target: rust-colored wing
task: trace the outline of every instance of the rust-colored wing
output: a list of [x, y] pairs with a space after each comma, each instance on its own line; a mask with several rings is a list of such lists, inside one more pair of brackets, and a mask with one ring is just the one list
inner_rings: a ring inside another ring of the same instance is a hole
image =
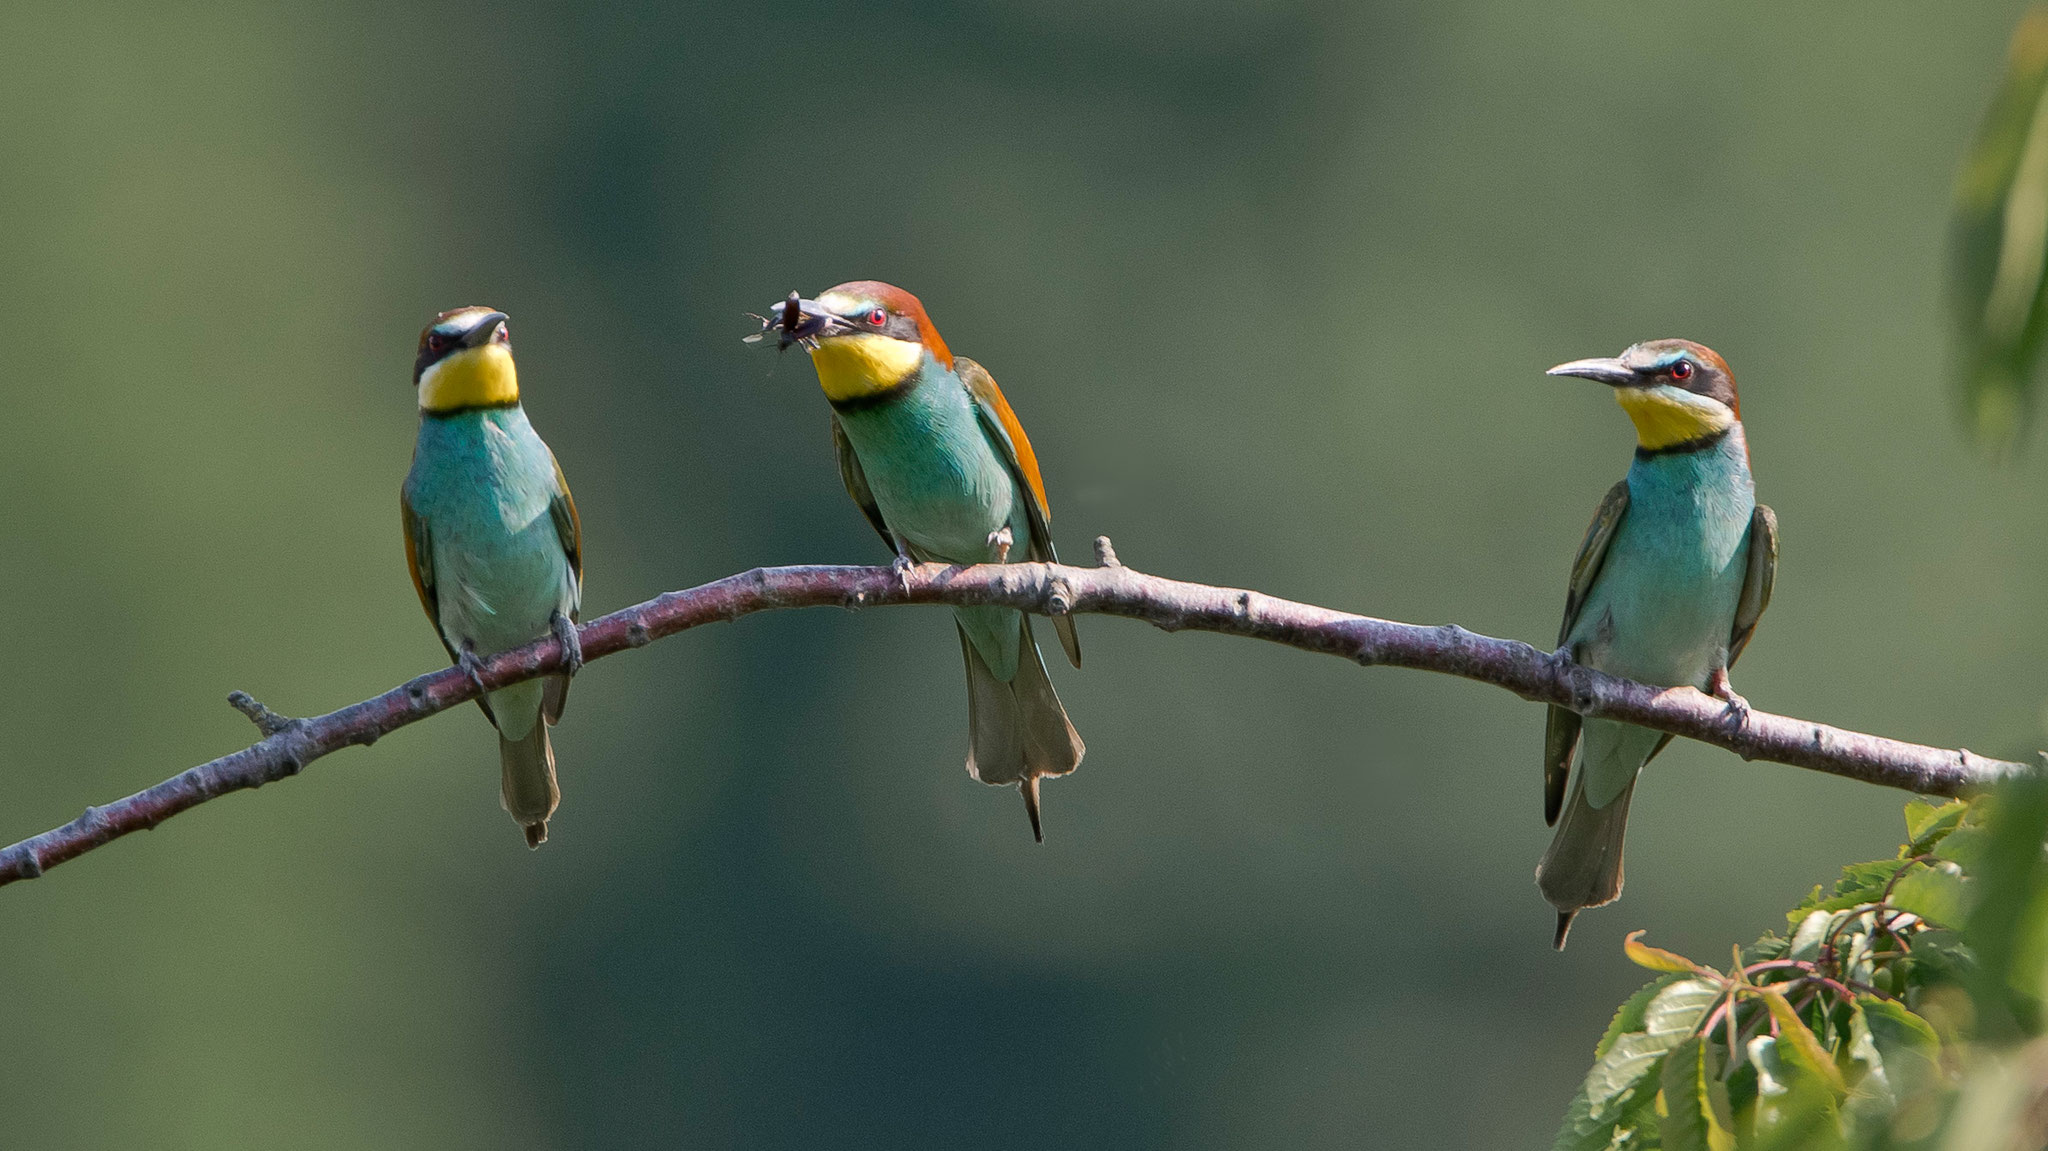
[[406, 558], [410, 575], [423, 608], [452, 662], [457, 660], [457, 654], [441, 630], [429, 532], [426, 523], [415, 511], [411, 504], [408, 492], [401, 488], [401, 508]]
[[[1051, 563], [1059, 563], [1050, 529], [1050, 510], [1036, 456], [1023, 427], [992, 376], [980, 364], [966, 357], [954, 356], [954, 369], [975, 401], [981, 423], [1027, 493], [1025, 503], [1032, 530], [1031, 546], [1027, 554], [1030, 559]], [[1050, 617], [1067, 657], [1074, 666], [1080, 666], [1081, 656], [1075, 623], [1070, 614]]]

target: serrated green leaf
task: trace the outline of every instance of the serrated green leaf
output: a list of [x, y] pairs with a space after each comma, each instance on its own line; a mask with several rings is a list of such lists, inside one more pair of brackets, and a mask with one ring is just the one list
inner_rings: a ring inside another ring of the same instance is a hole
[[[1622, 1138], [1624, 1146], [1637, 1138], [1638, 1127], [1630, 1125], [1631, 1104], [1638, 1102], [1634, 1095], [1654, 1096], [1654, 1081], [1645, 1080], [1618, 1102], [1605, 1098], [1601, 1117], [1595, 1118], [1587, 1086], [1583, 1084], [1572, 1103], [1554, 1144], [1554, 1151], [1606, 1151]], [[1617, 1009], [1595, 1049], [1595, 1071], [1600, 1068], [1623, 1036], [1643, 1034], [1650, 1006], [1660, 993], [1681, 978], [1676, 974], [1662, 975], [1638, 990]]]
[[1667, 1055], [1661, 1070], [1660, 1081], [1665, 1110], [1659, 1128], [1663, 1151], [1734, 1151], [1733, 1117], [1710, 1045], [1697, 1036], [1685, 1041]]
[[1643, 1030], [1648, 1006], [1658, 993], [1678, 979], [1675, 975], [1665, 975], [1653, 980], [1632, 994], [1616, 1011], [1597, 1045], [1593, 1056], [1596, 1062], [1608, 1053], [1619, 1036], [1627, 1032]]
[[1874, 1042], [1865, 1011], [1860, 1001], [1851, 1005], [1851, 1017], [1848, 1041], [1838, 1051], [1837, 1062], [1851, 1086], [1850, 1105], [1857, 1112], [1880, 1120], [1896, 1106], [1897, 1098], [1889, 1081], [1882, 1053]]
[[1754, 1136], [1744, 1144], [1754, 1151], [1816, 1151], [1843, 1147], [1836, 1097], [1783, 1038], [1765, 1035], [1751, 1039], [1747, 1052], [1756, 1074], [1757, 1094], [1752, 1117]]
[[1761, 997], [1777, 1028], [1777, 1052], [1782, 1061], [1814, 1076], [1836, 1095], [1846, 1094], [1847, 1086], [1840, 1069], [1818, 1039], [1782, 993], [1772, 990], [1764, 993]]
[[1788, 958], [1810, 962], [1818, 957], [1820, 946], [1825, 939], [1836, 913], [1817, 909], [1806, 914], [1798, 924], [1787, 952]]
[[1899, 858], [1851, 864], [1845, 867], [1831, 894], [1821, 897], [1818, 889], [1788, 915], [1788, 922], [1797, 926], [1812, 910], [1837, 911], [1877, 901], [1900, 868], [1906, 865]]
[[1619, 1112], [1627, 1094], [1655, 1071], [1659, 1058], [1690, 1036], [1722, 993], [1720, 986], [1705, 979], [1684, 979], [1664, 987], [1651, 1000], [1644, 1013], [1644, 1030], [1621, 1034], [1588, 1073], [1583, 1090], [1588, 1103], [1588, 1116], [1596, 1122], [1609, 1120]]
[[1975, 875], [1981, 868], [1991, 843], [1991, 832], [1981, 825], [1959, 827], [1941, 838], [1930, 852], [1937, 858], [1957, 863], [1967, 875]]
[[1903, 1090], [1912, 1079], [1934, 1073], [1940, 1056], [1940, 1040], [1934, 1028], [1924, 1019], [1896, 1001], [1860, 995], [1856, 1002], [1857, 1016], [1862, 1021], [1895, 1089]]
[[1943, 860], [1936, 866], [1916, 865], [1895, 883], [1888, 901], [1894, 906], [1912, 913], [1933, 924], [1954, 927], [1964, 923], [1970, 893], [1961, 868], [1955, 863]]
[[1909, 854], [1924, 854], [1935, 842], [1959, 825], [1968, 806], [1964, 800], [1951, 800], [1937, 805], [1914, 799], [1905, 806], [1905, 817]]
[[1771, 932], [1767, 932], [1753, 943], [1741, 949], [1740, 962], [1746, 966], [1754, 963], [1785, 958], [1788, 951], [1788, 939]]

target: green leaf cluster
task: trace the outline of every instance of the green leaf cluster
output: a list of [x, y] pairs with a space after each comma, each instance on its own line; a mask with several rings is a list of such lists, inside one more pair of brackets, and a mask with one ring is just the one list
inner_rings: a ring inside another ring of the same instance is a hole
[[2048, 189], [2048, 5], [2036, 5], [2014, 31], [2004, 78], [1958, 175], [1954, 196], [1949, 293], [1957, 346], [1957, 378], [1960, 395], [1979, 439], [2000, 450], [2009, 448], [2024, 430], [2032, 403], [2043, 336], [2048, 334]]
[[1906, 841], [1892, 858], [1848, 865], [1829, 891], [1818, 886], [1787, 915], [1787, 931], [1736, 949], [1723, 970], [1628, 937], [1623, 948], [1629, 959], [1659, 974], [1616, 1011], [1554, 1145], [1559, 1151], [1836, 1148], [1847, 1151], [2048, 1146], [2048, 1039], [2042, 1035], [2048, 984], [2048, 781], [2020, 780], [1969, 801], [1913, 802], [1905, 809]]

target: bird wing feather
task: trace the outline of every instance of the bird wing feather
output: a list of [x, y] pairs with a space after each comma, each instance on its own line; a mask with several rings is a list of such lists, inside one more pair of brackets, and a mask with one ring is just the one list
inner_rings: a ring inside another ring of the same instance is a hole
[[[408, 490], [401, 487], [401, 510], [408, 569], [423, 608], [452, 663], [460, 662], [459, 655], [444, 633], [439, 617], [438, 595], [433, 566], [430, 533], [427, 523], [413, 508]], [[496, 721], [485, 697], [479, 696], [476, 702], [495, 727]]]
[[579, 595], [583, 578], [583, 559], [580, 517], [564, 473], [550, 451], [549, 456], [558, 489], [550, 502], [549, 513], [559, 540], [571, 567]]
[[[1050, 531], [1050, 509], [1035, 452], [1017, 416], [990, 373], [970, 358], [955, 356], [954, 369], [975, 402], [980, 421], [1016, 479], [1021, 482], [1028, 496], [1024, 501], [1033, 536], [1027, 554], [1030, 559], [1055, 564], [1059, 562]], [[1051, 619], [1067, 657], [1074, 666], [1080, 666], [1081, 657], [1075, 621], [1069, 615], [1054, 615]]]
[[1746, 647], [1769, 603], [1773, 590], [1778, 558], [1777, 520], [1774, 511], [1766, 505], [1757, 504], [1750, 527], [1750, 544], [1744, 582], [1739, 596], [1730, 640], [1728, 661], [1731, 667]]
[[401, 488], [401, 510], [404, 533], [405, 552], [410, 576], [424, 610], [452, 661], [457, 660], [457, 654], [441, 631], [438, 600], [429, 531], [426, 522], [413, 508], [408, 491]]
[[[556, 494], [550, 499], [549, 510], [550, 518], [571, 570], [576, 602], [568, 613], [572, 623], [580, 621], [580, 598], [583, 580], [583, 557], [580, 518], [563, 470], [550, 451], [549, 456], [556, 482]], [[572, 681], [568, 675], [549, 676], [544, 688], [542, 710], [546, 723], [558, 723], [566, 704], [566, 698]]]
[[858, 458], [838, 418], [835, 414], [831, 419], [831, 430], [837, 462], [842, 482], [848, 493], [890, 549], [894, 551], [896, 543], [867, 482]]
[[[1630, 498], [1626, 480], [1617, 482], [1607, 493], [1596, 512], [1574, 560], [1558, 642], [1560, 646], [1566, 643], [1601, 571], [1610, 546], [1628, 511]], [[1570, 762], [1580, 734], [1583, 717], [1569, 709], [1551, 705], [1547, 713], [1544, 764], [1545, 823], [1554, 824], [1561, 813]]]

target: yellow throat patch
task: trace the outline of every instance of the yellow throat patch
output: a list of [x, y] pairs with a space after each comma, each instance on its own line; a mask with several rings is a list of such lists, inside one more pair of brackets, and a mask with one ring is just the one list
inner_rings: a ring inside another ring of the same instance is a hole
[[490, 343], [480, 347], [461, 349], [427, 367], [418, 384], [419, 410], [432, 413], [450, 412], [468, 408], [509, 406], [520, 399], [515, 365], [508, 346], [501, 343]]
[[1711, 401], [1693, 403], [1680, 400], [1651, 389], [1622, 387], [1615, 390], [1616, 399], [1630, 417], [1637, 429], [1639, 447], [1654, 451], [1719, 433], [1732, 426], [1735, 420], [1725, 407]]
[[924, 353], [923, 345], [872, 333], [858, 333], [825, 339], [810, 352], [823, 390], [830, 401], [843, 402], [871, 397], [893, 390], [912, 376], [920, 367]]

